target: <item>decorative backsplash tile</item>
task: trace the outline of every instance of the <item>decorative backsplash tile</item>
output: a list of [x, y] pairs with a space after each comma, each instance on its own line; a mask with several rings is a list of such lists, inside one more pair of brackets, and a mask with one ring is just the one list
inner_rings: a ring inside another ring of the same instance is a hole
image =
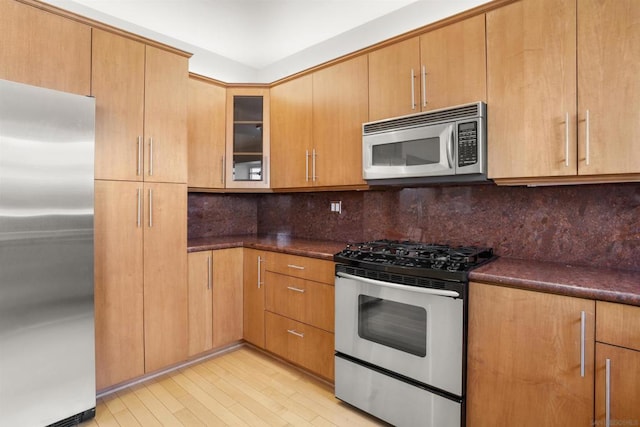
[[[351, 242], [383, 238], [417, 240], [451, 244], [491, 246], [498, 255], [536, 260], [640, 270], [640, 183], [568, 186], [560, 187], [499, 187], [492, 185], [443, 186], [367, 191], [241, 195], [189, 194], [189, 237], [199, 237], [236, 234], [287, 234], [293, 237]], [[342, 213], [329, 212], [331, 201], [342, 201]]]

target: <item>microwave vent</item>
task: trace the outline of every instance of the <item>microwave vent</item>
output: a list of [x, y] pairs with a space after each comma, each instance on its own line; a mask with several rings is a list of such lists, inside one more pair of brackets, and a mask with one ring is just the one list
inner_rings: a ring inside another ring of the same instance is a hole
[[414, 114], [395, 118], [382, 120], [363, 124], [363, 135], [386, 131], [410, 128], [424, 125], [455, 121], [463, 119], [477, 117], [485, 115], [485, 104], [481, 102], [476, 102], [455, 107]]

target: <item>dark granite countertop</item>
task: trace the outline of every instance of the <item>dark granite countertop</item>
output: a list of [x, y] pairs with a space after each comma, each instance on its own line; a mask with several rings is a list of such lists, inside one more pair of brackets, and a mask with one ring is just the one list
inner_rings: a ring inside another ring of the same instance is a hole
[[[584, 298], [614, 302], [640, 306], [640, 272], [596, 267], [570, 265], [559, 263], [535, 261], [501, 257], [472, 271], [468, 275], [471, 281], [487, 282], [537, 291]], [[295, 238], [285, 235], [270, 235], [266, 236], [243, 235], [192, 239], [188, 240], [188, 252], [239, 247], [243, 247], [285, 253], [333, 261], [333, 255], [346, 247], [346, 242], [341, 242]]]
[[244, 236], [231, 236], [189, 239], [188, 244], [188, 252], [237, 247], [243, 247], [285, 253], [333, 261], [334, 254], [345, 248], [346, 242], [341, 242], [295, 238], [287, 235], [274, 235], [262, 236], [246, 235]]
[[614, 302], [640, 306], [640, 272], [633, 271], [571, 265], [559, 263], [545, 262], [507, 258], [499, 258], [494, 261], [484, 265], [470, 272], [469, 277], [471, 281], [475, 281], [499, 284], [531, 290], [584, 298]]

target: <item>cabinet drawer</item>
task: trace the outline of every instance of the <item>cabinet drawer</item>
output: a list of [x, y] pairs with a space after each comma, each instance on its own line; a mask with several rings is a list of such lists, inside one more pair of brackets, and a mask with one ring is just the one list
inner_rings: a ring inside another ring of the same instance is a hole
[[273, 312], [310, 325], [332, 332], [334, 328], [334, 286], [271, 272], [267, 271], [265, 279], [266, 293], [266, 309]]
[[298, 365], [307, 369], [320, 376], [332, 381], [334, 380], [334, 334], [322, 330], [269, 312], [265, 312], [266, 349]]
[[640, 350], [640, 307], [626, 305], [601, 301], [597, 301], [596, 310], [596, 340], [602, 342], [633, 349]]
[[277, 253], [269, 253], [265, 266], [266, 270], [274, 272], [330, 284], [334, 284], [334, 262], [319, 259], [293, 255]]

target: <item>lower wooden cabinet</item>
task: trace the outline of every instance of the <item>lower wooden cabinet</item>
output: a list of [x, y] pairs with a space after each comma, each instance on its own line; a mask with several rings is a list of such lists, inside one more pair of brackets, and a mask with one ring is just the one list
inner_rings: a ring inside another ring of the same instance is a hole
[[334, 380], [334, 335], [318, 328], [266, 311], [265, 315], [266, 333], [266, 349], [271, 352], [307, 369], [316, 374], [332, 381]]
[[467, 384], [467, 425], [475, 427], [490, 426], [592, 426], [594, 401], [594, 361], [595, 301], [471, 282], [469, 286], [469, 306]]
[[189, 314], [188, 355], [192, 356], [239, 341], [243, 338], [243, 291], [242, 287], [243, 275], [243, 248], [233, 248], [212, 251], [194, 252], [189, 254]]
[[258, 347], [265, 348], [265, 323], [264, 319], [265, 301], [264, 285], [266, 252], [252, 249], [244, 249], [244, 256], [243, 298], [243, 336], [245, 340]]

